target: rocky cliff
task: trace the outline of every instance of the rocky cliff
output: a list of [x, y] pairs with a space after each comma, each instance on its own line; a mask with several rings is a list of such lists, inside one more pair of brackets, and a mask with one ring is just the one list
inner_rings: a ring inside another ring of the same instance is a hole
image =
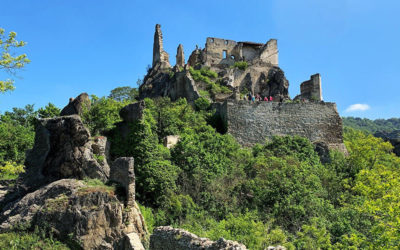
[[[133, 158], [118, 158], [113, 162], [109, 162], [107, 138], [103, 137], [91, 137], [90, 133], [84, 126], [79, 116], [74, 115], [40, 120], [37, 125], [34, 148], [28, 153], [26, 164], [26, 173], [21, 176], [14, 187], [4, 192], [0, 198], [0, 232], [5, 232], [21, 226], [28, 229], [38, 227], [51, 232], [57, 237], [86, 249], [144, 249], [141, 242], [146, 242], [148, 235], [141, 213], [135, 201]], [[115, 185], [104, 185], [109, 182]]]

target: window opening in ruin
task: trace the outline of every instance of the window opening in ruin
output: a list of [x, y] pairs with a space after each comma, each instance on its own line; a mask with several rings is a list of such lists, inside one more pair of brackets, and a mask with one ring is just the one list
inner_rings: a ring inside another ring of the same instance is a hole
[[227, 57], [227, 50], [223, 50], [223, 58], [226, 59]]
[[235, 56], [233, 55], [231, 55], [231, 59], [235, 60]]
[[212, 44], [214, 42], [214, 38], [211, 38], [210, 41]]
[[226, 41], [225, 39], [225, 45], [229, 44], [228, 43], [227, 39]]

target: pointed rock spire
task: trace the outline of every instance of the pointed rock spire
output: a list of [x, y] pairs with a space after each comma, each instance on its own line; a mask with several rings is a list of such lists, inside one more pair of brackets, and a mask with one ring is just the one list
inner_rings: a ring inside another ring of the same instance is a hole
[[178, 48], [177, 49], [176, 61], [176, 65], [179, 67], [184, 67], [185, 63], [184, 53], [182, 44], [179, 44]]

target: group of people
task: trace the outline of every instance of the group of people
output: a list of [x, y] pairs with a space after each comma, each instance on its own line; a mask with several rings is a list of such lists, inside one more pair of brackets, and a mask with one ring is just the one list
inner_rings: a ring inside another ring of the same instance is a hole
[[255, 95], [255, 96], [251, 94], [253, 93], [248, 93], [248, 94], [244, 96], [244, 100], [253, 101], [251, 102], [260, 101], [264, 101], [268, 102], [269, 101], [273, 101], [273, 97], [272, 96], [266, 97], [268, 96], [263, 97], [259, 94]]

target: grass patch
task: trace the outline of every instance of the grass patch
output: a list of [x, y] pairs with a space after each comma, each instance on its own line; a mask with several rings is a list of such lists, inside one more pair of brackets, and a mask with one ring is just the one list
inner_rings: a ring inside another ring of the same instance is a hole
[[[203, 68], [199, 70], [196, 70], [191, 67], [190, 66], [189, 71], [193, 78], [196, 82], [205, 82], [207, 85], [207, 89], [209, 93], [209, 94], [213, 95], [221, 93], [232, 93], [232, 92], [228, 87], [220, 85], [219, 83], [210, 80], [210, 78], [217, 78], [218, 74], [215, 72], [207, 68]], [[204, 95], [202, 94], [202, 96], [206, 96]]]
[[105, 192], [111, 195], [115, 195], [116, 188], [114, 187], [116, 186], [111, 186], [107, 185], [100, 180], [98, 179], [85, 179], [83, 180], [86, 185], [86, 187], [81, 188], [78, 190], [78, 194], [81, 195], [88, 194], [86, 193], [101, 192]]
[[37, 233], [15, 232], [6, 233], [0, 234], [0, 249], [39, 249], [48, 250], [53, 249], [58, 250], [71, 249], [66, 245], [53, 239], [52, 237], [48, 238], [41, 236]]
[[241, 69], [242, 70], [246, 70], [248, 66], [248, 63], [245, 61], [238, 61], [240, 62], [235, 62], [233, 66], [235, 68]]

